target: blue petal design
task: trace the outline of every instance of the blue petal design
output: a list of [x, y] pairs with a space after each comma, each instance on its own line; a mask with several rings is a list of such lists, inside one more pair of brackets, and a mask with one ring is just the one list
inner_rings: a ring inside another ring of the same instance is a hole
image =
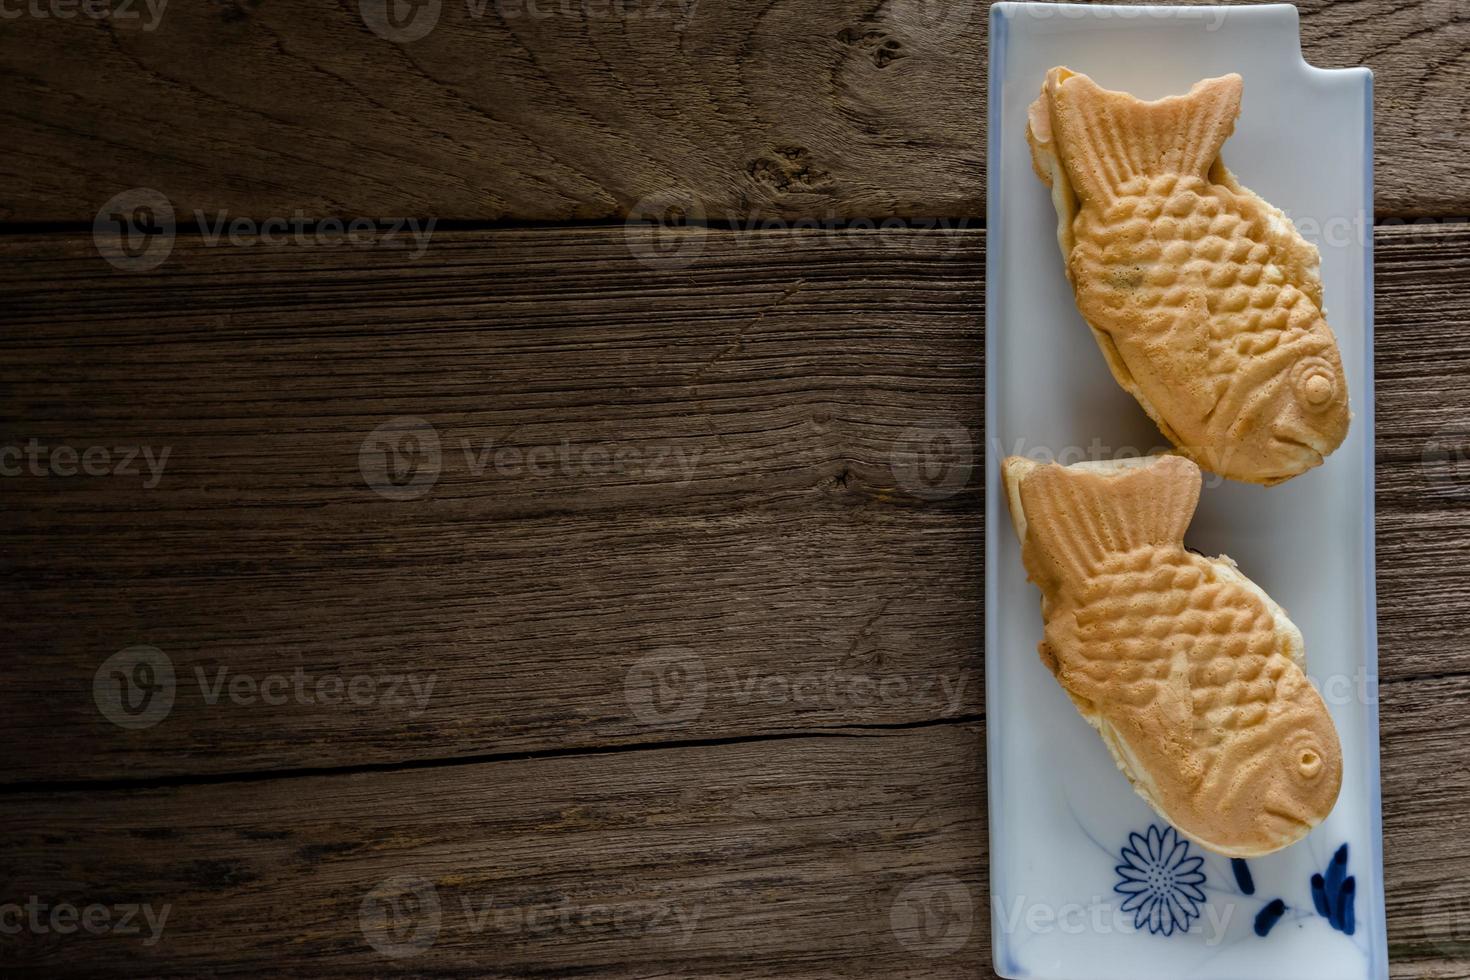
[[1138, 881], [1142, 882], [1147, 880], [1147, 873], [1133, 865], [1118, 865], [1115, 870], [1121, 877], [1133, 881]]
[[[1166, 920], [1164, 913], [1165, 904], [1162, 900], [1158, 900], [1151, 906], [1148, 925], [1152, 933], [1168, 935], [1172, 934], [1172, 919]], [[1165, 921], [1169, 922], [1169, 929], [1165, 931]]]
[[1128, 912], [1137, 910], [1142, 908], [1155, 900], [1151, 892], [1146, 892], [1133, 895], [1126, 899], [1120, 908], [1121, 912]]
[[[1177, 923], [1186, 923], [1199, 916], [1196, 905], [1196, 911], [1192, 914], [1186, 907], [1180, 896], [1176, 893], [1171, 893], [1168, 897], [1167, 904], [1170, 915]], [[1181, 931], [1185, 928], [1181, 925]]]
[[1146, 928], [1153, 934], [1168, 937], [1177, 932], [1188, 932], [1192, 922], [1200, 916], [1206, 897], [1200, 886], [1206, 882], [1203, 857], [1190, 855], [1191, 843], [1170, 826], [1154, 824], [1140, 832], [1131, 832], [1120, 854], [1121, 863], [1114, 867], [1118, 878], [1113, 890], [1124, 898], [1120, 911], [1134, 913], [1134, 927], [1138, 932]]
[[1178, 864], [1177, 870], [1188, 873], [1197, 871], [1202, 868], [1204, 858], [1196, 856], [1183, 861]]

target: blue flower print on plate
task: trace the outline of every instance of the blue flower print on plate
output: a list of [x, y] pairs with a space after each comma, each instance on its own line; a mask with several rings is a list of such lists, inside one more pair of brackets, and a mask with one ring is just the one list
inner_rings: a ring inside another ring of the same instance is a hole
[[1120, 879], [1113, 890], [1126, 898], [1120, 911], [1134, 913], [1134, 929], [1146, 928], [1155, 935], [1170, 936], [1177, 932], [1187, 932], [1192, 921], [1199, 917], [1206, 896], [1201, 888], [1206, 879], [1201, 856], [1191, 856], [1189, 842], [1180, 837], [1172, 826], [1151, 825], [1146, 834], [1130, 833], [1128, 845], [1121, 852], [1123, 863], [1115, 868]]

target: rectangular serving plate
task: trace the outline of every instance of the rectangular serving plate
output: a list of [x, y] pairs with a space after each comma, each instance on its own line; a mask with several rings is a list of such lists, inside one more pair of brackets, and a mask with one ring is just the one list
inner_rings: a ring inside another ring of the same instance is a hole
[[[1382, 886], [1378, 757], [1373, 481], [1371, 73], [1366, 69], [1320, 70], [1302, 61], [1295, 7], [1132, 7], [999, 3], [991, 11], [990, 47], [986, 379], [986, 648], [992, 916], [995, 969], [1004, 977], [1055, 980], [1243, 980], [1383, 980], [1388, 976]], [[1222, 156], [1241, 182], [1286, 212], [1321, 250], [1326, 310], [1341, 349], [1354, 417], [1348, 438], [1322, 467], [1270, 489], [1207, 477], [1188, 543], [1208, 554], [1226, 553], [1288, 611], [1305, 636], [1309, 673], [1328, 703], [1342, 740], [1345, 779], [1335, 811], [1305, 841], [1276, 854], [1235, 864], [1188, 842], [1187, 857], [1203, 857], [1205, 900], [1197, 915], [1141, 918], [1115, 890], [1119, 865], [1150, 863], [1149, 849], [1168, 826], [1131, 788], [1094, 731], [1084, 722], [1036, 655], [1042, 628], [1037, 591], [1025, 578], [999, 475], [999, 462], [1011, 453], [1064, 462], [1145, 454], [1168, 445], [1132, 398], [1116, 385], [1076, 308], [1064, 274], [1049, 193], [1032, 172], [1026, 135], [1026, 109], [1055, 64], [1086, 73], [1103, 86], [1151, 99], [1184, 92], [1199, 79], [1238, 71], [1244, 78], [1243, 112]]]

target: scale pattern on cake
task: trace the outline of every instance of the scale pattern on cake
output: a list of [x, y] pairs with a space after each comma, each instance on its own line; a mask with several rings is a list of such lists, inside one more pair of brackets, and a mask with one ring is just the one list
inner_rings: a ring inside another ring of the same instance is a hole
[[1338, 346], [1323, 314], [1318, 252], [1279, 211], [1235, 181], [1218, 159], [1239, 110], [1242, 82], [1236, 74], [1198, 83], [1188, 95], [1145, 103], [1126, 93], [1105, 91], [1086, 77], [1058, 67], [1050, 72], [1041, 97], [1032, 108], [1028, 132], [1037, 171], [1053, 190], [1063, 225], [1058, 233], [1079, 309], [1093, 330], [1118, 381], [1137, 398], [1177, 449], [1207, 469], [1235, 479], [1271, 484], [1316, 466], [1342, 442], [1351, 418]]
[[1341, 747], [1327, 708], [1303, 671], [1301, 636], [1278, 608], [1227, 559], [1209, 559], [1185, 549], [1182, 538], [1198, 503], [1200, 468], [1182, 457], [1170, 456], [1112, 470], [1008, 460], [1003, 468], [1013, 507], [1020, 509], [1025, 567], [1043, 592], [1044, 639], [1039, 654], [1089, 722], [1097, 727], [1140, 793], [1179, 830], [1222, 854], [1246, 857], [1274, 851], [1304, 837], [1330, 810], [1341, 786]]

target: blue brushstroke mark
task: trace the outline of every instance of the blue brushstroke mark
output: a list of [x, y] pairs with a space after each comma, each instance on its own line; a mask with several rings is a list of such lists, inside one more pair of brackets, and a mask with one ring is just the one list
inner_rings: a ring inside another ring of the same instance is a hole
[[1254, 930], [1256, 935], [1263, 938], [1267, 936], [1284, 915], [1286, 907], [1282, 899], [1278, 898], [1270, 902], [1257, 914], [1254, 924]]
[[1231, 860], [1231, 866], [1238, 886], [1243, 894], [1249, 896], [1255, 894], [1255, 887], [1252, 874], [1245, 860], [1236, 858]]
[[1313, 903], [1318, 914], [1327, 919], [1332, 928], [1350, 936], [1356, 931], [1355, 910], [1356, 880], [1347, 874], [1349, 847], [1345, 842], [1334, 854], [1324, 874], [1314, 874], [1310, 881]]
[[1345, 879], [1349, 851], [1348, 846], [1345, 842], [1334, 855], [1329, 865], [1325, 878], [1326, 891], [1330, 895], [1336, 895], [1340, 890]]
[[1328, 904], [1324, 880], [1322, 874], [1314, 874], [1311, 879], [1311, 892], [1317, 913], [1324, 918], [1331, 918], [1332, 914]]
[[1355, 878], [1350, 876], [1345, 881], [1340, 892], [1337, 905], [1337, 928], [1350, 937], [1355, 931], [1355, 916], [1354, 905], [1356, 884]]

